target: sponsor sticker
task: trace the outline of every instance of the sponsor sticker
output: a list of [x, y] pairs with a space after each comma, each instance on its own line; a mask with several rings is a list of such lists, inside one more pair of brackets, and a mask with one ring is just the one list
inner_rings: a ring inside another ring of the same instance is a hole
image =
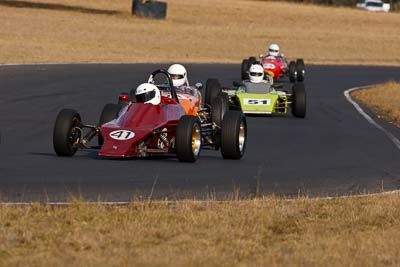
[[131, 139], [135, 137], [135, 133], [131, 131], [127, 130], [118, 130], [110, 132], [109, 136], [113, 139], [118, 140], [127, 140]]
[[271, 100], [269, 99], [251, 99], [245, 98], [244, 100], [244, 104], [247, 105], [267, 105], [267, 106], [271, 105]]
[[263, 64], [263, 68], [268, 69], [275, 69], [275, 65], [274, 65], [270, 63], [265, 63], [267, 64]]

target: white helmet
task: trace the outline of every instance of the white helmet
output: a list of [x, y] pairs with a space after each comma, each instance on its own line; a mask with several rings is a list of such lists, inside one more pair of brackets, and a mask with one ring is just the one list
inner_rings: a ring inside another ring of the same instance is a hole
[[279, 56], [279, 50], [280, 50], [278, 45], [276, 44], [271, 44], [268, 49], [270, 57], [271, 56]]
[[185, 85], [185, 83], [188, 87], [189, 85], [187, 77], [187, 73], [186, 69], [183, 65], [179, 64], [173, 64], [168, 68], [168, 72], [170, 75], [172, 79], [173, 83], [173, 85], [177, 87], [180, 86]]
[[264, 75], [264, 71], [262, 66], [258, 64], [254, 64], [250, 67], [249, 72], [249, 76], [250, 82], [255, 83], [259, 83], [263, 81]]
[[161, 102], [161, 97], [160, 90], [154, 84], [148, 83], [144, 83], [140, 85], [136, 88], [135, 94], [137, 103], [141, 103], [157, 105]]

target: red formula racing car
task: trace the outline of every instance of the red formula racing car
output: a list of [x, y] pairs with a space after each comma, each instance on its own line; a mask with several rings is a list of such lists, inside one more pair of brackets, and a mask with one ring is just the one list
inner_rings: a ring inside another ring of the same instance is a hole
[[282, 56], [274, 57], [276, 56], [268, 56], [260, 55], [260, 61], [257, 61], [255, 57], [250, 57], [242, 61], [241, 70], [241, 76], [242, 80], [249, 80], [249, 70], [251, 65], [256, 64], [260, 64], [264, 68], [264, 72], [268, 75], [276, 80], [286, 77], [293, 83], [297, 81], [300, 82], [304, 81], [305, 75], [305, 65], [303, 59], [298, 59], [295, 61], [291, 61], [288, 65], [286, 59]]
[[[213, 79], [208, 79], [205, 90], [205, 100], [202, 104], [200, 89], [195, 87], [179, 90], [173, 86], [172, 80], [167, 71], [159, 69], [152, 73], [151, 78], [159, 74], [167, 76], [168, 85], [154, 85], [147, 82], [159, 91], [159, 102], [155, 104], [146, 103], [144, 98], [137, 97], [136, 102], [130, 101], [127, 105], [107, 104], [102, 112], [99, 125], [90, 125], [82, 123], [79, 113], [71, 109], [64, 109], [58, 114], [53, 131], [53, 143], [56, 154], [60, 156], [73, 156], [78, 149], [99, 149], [98, 156], [113, 157], [140, 157], [168, 155], [176, 155], [181, 162], [195, 162], [199, 156], [201, 149], [221, 150], [222, 156], [227, 159], [240, 159], [244, 154], [246, 146], [247, 128], [245, 117], [242, 112], [228, 110], [229, 104], [227, 95], [223, 93], [218, 81]], [[95, 136], [99, 137], [99, 146], [93, 146], [89, 143]], [[186, 100], [194, 105], [188, 108], [188, 103], [182, 104]]]

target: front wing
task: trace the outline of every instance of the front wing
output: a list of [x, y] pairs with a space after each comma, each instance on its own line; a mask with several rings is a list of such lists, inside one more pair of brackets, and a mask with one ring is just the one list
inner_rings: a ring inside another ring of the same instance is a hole
[[276, 101], [277, 103], [279, 95], [270, 93], [264, 94], [253, 94], [242, 92], [237, 92], [236, 97], [237, 101], [243, 113], [248, 114], [271, 114], [275, 113]]

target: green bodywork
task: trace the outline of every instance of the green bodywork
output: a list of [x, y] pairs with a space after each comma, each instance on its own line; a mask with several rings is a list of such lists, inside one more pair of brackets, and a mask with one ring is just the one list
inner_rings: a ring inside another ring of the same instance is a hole
[[230, 104], [231, 108], [239, 110], [246, 114], [286, 114], [288, 111], [288, 97], [286, 94], [276, 91], [268, 93], [257, 93], [257, 94], [234, 90], [227, 90], [230, 100]]

